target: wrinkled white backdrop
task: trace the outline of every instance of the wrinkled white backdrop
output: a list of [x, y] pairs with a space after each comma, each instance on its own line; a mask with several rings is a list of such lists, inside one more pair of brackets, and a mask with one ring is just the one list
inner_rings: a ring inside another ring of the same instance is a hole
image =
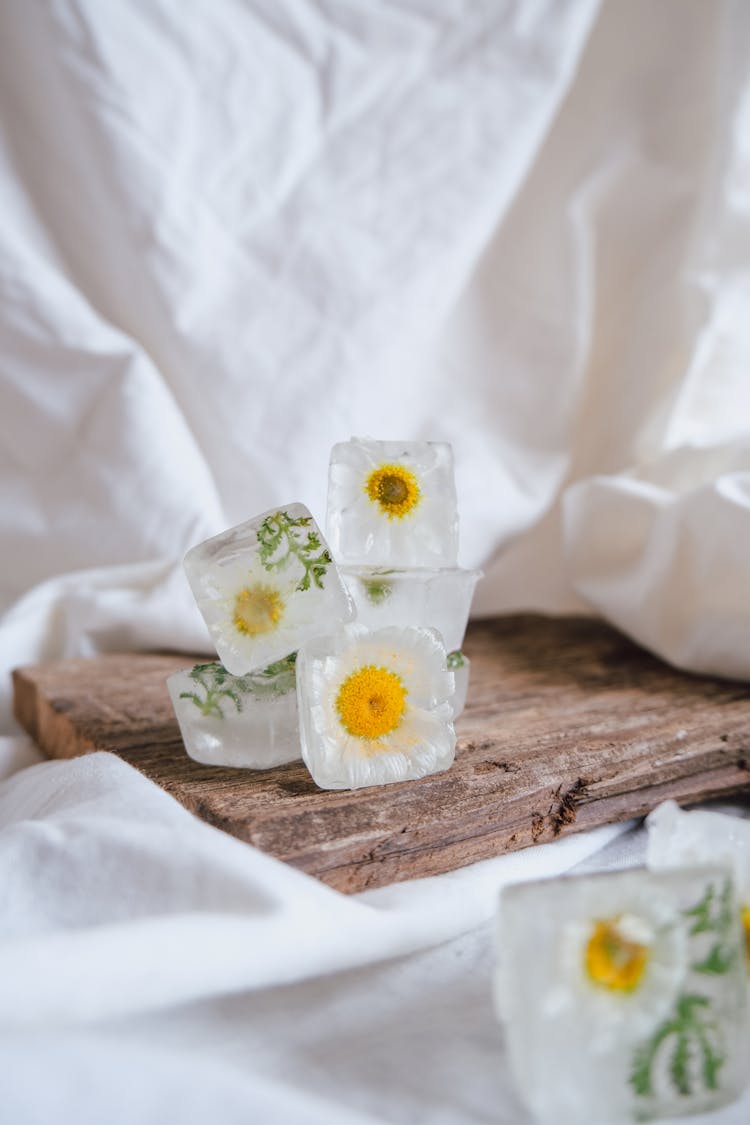
[[[0, 666], [128, 647], [207, 645], [178, 563], [190, 544], [277, 503], [301, 500], [322, 520], [329, 446], [351, 435], [451, 440], [457, 457], [463, 564], [485, 566], [477, 613], [524, 609], [598, 612], [677, 665], [750, 679], [750, 8], [741, 0], [281, 0], [9, 0], [0, 6], [0, 543]], [[482, 927], [500, 879], [567, 868], [609, 838], [607, 833], [431, 884], [348, 901], [194, 822], [127, 768], [108, 759], [21, 769], [0, 791], [0, 1023], [14, 1122], [179, 1120], [270, 1121], [369, 1121], [520, 1122], [486, 1005], [487, 932]], [[467, 939], [355, 977], [315, 978], [442, 941], [463, 930]], [[33, 760], [33, 749], [13, 732], [3, 676], [4, 773]], [[145, 1014], [176, 1001], [193, 1003], [172, 1017]], [[369, 1059], [380, 1079], [364, 1081]]]

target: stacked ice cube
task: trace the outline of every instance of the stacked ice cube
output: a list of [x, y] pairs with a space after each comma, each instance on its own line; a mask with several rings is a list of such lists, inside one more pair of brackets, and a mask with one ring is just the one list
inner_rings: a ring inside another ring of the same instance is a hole
[[482, 572], [458, 568], [458, 517], [452, 448], [449, 444], [433, 442], [392, 442], [354, 439], [333, 446], [330, 463], [326, 531], [333, 553], [357, 609], [357, 620], [371, 629], [403, 625], [437, 629], [443, 639], [455, 677], [454, 718], [462, 711], [468, 686], [469, 662], [461, 651], [474, 590]]
[[205, 764], [265, 769], [300, 758], [295, 666], [298, 647], [313, 637], [329, 636], [355, 616], [354, 607], [321, 533], [309, 511], [297, 502], [265, 513], [192, 548], [185, 557], [186, 575], [221, 660], [176, 673], [167, 683], [188, 755]]
[[319, 787], [346, 788], [417, 778], [449, 767], [456, 748], [452, 720], [463, 709], [468, 683], [468, 661], [460, 651], [478, 572], [456, 568], [458, 524], [451, 447], [433, 443], [405, 444], [354, 440], [333, 447], [330, 470], [328, 524], [341, 563], [338, 567], [308, 509], [297, 503], [267, 512], [194, 547], [184, 559], [187, 576], [220, 658], [173, 675], [167, 683], [188, 753], [201, 763], [264, 769], [303, 757]]

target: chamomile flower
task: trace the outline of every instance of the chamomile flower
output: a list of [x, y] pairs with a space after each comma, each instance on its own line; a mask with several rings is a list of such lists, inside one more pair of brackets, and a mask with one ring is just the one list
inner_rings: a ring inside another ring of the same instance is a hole
[[750, 975], [750, 820], [718, 812], [697, 810], [684, 813], [674, 801], [667, 801], [658, 806], [648, 817], [646, 823], [648, 830], [647, 865], [654, 870], [664, 870], [699, 864], [721, 864], [731, 871], [740, 906], [740, 919], [743, 927], [747, 968]]
[[223, 666], [235, 677], [283, 658], [311, 636], [329, 633], [354, 616], [353, 602], [342, 583], [326, 545], [308, 510], [301, 504], [294, 504], [262, 514], [195, 547], [185, 556], [185, 569], [199, 608], [205, 620]]
[[451, 699], [454, 688], [454, 674], [448, 670], [445, 649], [435, 630], [391, 627], [373, 632], [354, 624], [330, 638], [316, 638], [300, 648], [297, 661], [297, 683], [302, 755], [317, 786], [326, 789], [356, 788], [419, 778], [448, 768], [454, 760], [455, 746]]
[[686, 973], [684, 928], [676, 923], [674, 908], [656, 895], [643, 871], [642, 878], [625, 887], [604, 877], [592, 882], [592, 896], [583, 896], [578, 910], [561, 928], [559, 950], [559, 977], [547, 1000], [550, 1009], [565, 1009], [597, 1030], [596, 1043], [605, 1048], [614, 1040], [637, 1040], [668, 1013]]
[[496, 1007], [505, 1027], [511, 1065], [528, 1104], [539, 1122], [575, 1121], [585, 1125], [643, 1120], [706, 1110], [729, 1101], [745, 1080], [747, 1052], [747, 1013], [739, 955], [739, 928], [733, 914], [732, 884], [723, 868], [702, 867], [660, 872], [636, 869], [520, 884], [502, 891], [498, 923], [498, 966], [495, 976]]
[[502, 893], [499, 937], [500, 969], [496, 980], [498, 1012], [504, 1019], [513, 1018], [514, 1002], [524, 1003], [524, 989], [540, 1020], [551, 1027], [571, 1025], [588, 1051], [608, 1052], [616, 1042], [637, 1042], [668, 1013], [686, 975], [685, 927], [674, 894], [666, 893], [645, 869], [524, 884]]
[[355, 439], [333, 446], [330, 463], [327, 517], [327, 531], [335, 556], [342, 562], [367, 565], [386, 564], [391, 567], [455, 567], [458, 548], [458, 522], [452, 451], [449, 444], [422, 442], [406, 443]]

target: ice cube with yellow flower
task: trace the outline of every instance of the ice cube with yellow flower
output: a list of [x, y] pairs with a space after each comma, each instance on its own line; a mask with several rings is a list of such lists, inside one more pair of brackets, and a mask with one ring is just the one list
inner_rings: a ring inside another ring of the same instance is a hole
[[495, 989], [497, 1011], [504, 1025], [511, 1064], [522, 1097], [541, 1125], [615, 1125], [706, 1112], [736, 1098], [746, 1082], [748, 1050], [748, 1007], [744, 978], [744, 945], [731, 874], [723, 867], [691, 867], [656, 874], [644, 868], [528, 883], [506, 889], [500, 898]]
[[333, 446], [330, 461], [326, 530], [332, 550], [338, 562], [354, 565], [400, 567], [455, 567], [458, 553], [458, 515], [452, 449], [448, 443], [379, 441], [353, 438]]
[[223, 666], [231, 675], [240, 676], [284, 658], [310, 637], [327, 634], [355, 616], [353, 603], [339, 575], [325, 540], [307, 508], [296, 503], [270, 510], [190, 549], [184, 560], [186, 574]]
[[435, 630], [392, 627], [371, 632], [361, 625], [349, 625], [332, 637], [312, 639], [299, 649], [297, 660], [297, 684], [302, 756], [316, 784], [322, 789], [348, 789], [416, 779], [447, 769], [454, 761], [455, 745], [452, 699], [455, 685], [453, 672], [448, 669], [446, 651], [439, 634]]

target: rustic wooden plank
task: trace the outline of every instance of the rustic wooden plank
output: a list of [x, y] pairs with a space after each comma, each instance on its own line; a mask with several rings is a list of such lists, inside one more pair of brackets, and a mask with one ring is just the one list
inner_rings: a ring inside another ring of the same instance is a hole
[[571, 832], [644, 814], [668, 796], [685, 803], [747, 790], [750, 782], [750, 686], [676, 672], [604, 625], [588, 619], [522, 615], [473, 623], [464, 646], [473, 663], [468, 708], [456, 726], [459, 736], [456, 762], [449, 772], [417, 781], [353, 792], [318, 791], [301, 762], [261, 772], [202, 767], [186, 756], [165, 687], [166, 676], [192, 662], [181, 654], [119, 654], [19, 669], [13, 674], [16, 717], [49, 756], [64, 758], [95, 750], [116, 752], [206, 821], [347, 892], [444, 871]]

